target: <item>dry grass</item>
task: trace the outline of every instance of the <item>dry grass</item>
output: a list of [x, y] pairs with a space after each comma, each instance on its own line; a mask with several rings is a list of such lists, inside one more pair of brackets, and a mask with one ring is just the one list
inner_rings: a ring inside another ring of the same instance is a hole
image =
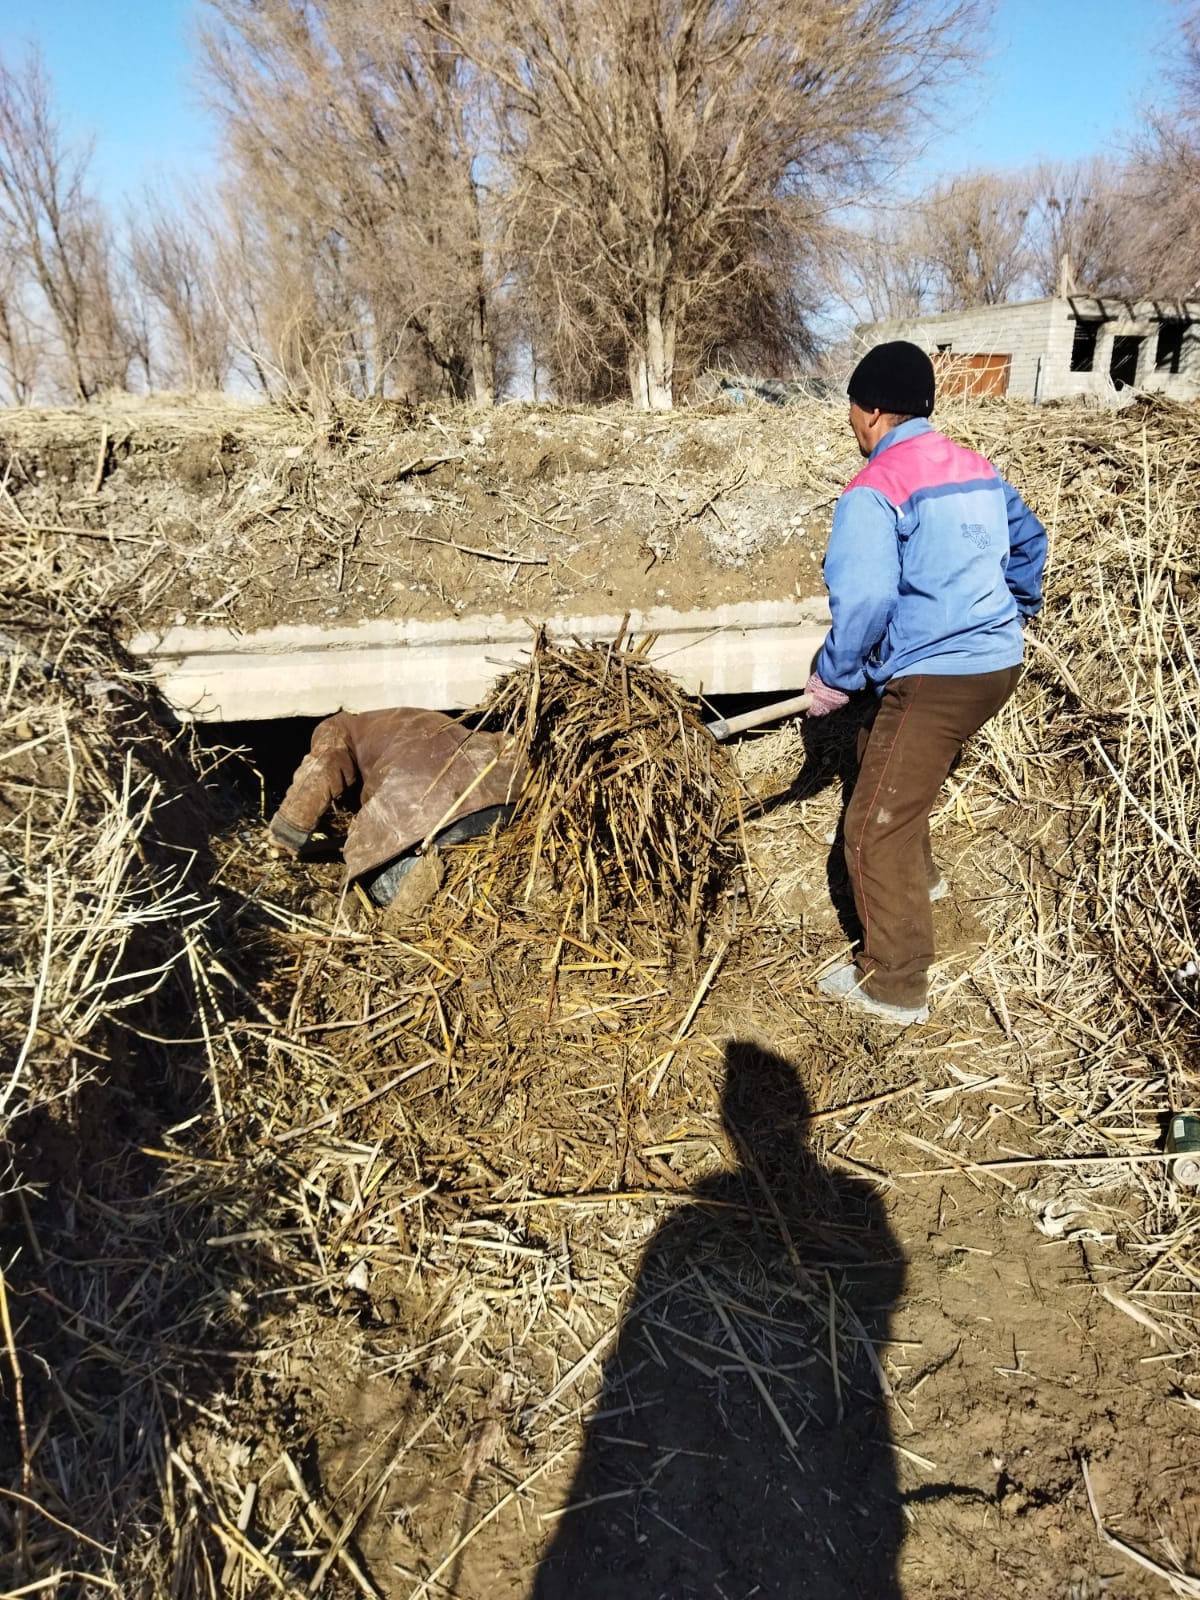
[[515, 734], [526, 771], [518, 835], [505, 837], [504, 858], [522, 860], [527, 855], [526, 898], [544, 861], [558, 884], [569, 880], [575, 887], [583, 936], [619, 901], [655, 912], [661, 905], [698, 945], [703, 923], [738, 862], [738, 784], [728, 753], [713, 741], [694, 706], [674, 682], [649, 663], [643, 646], [620, 636], [608, 645], [552, 645], [542, 628], [533, 639], [529, 663], [498, 683], [485, 709], [490, 719]]
[[[919, 1040], [869, 1032], [812, 1002], [809, 977], [837, 940], [806, 912], [780, 910], [789, 881], [816, 880], [839, 805], [827, 786], [740, 827], [740, 784], [689, 708], [627, 645], [573, 651], [545, 639], [493, 708], [525, 729], [534, 777], [524, 823], [503, 850], [486, 841], [454, 851], [440, 899], [407, 927], [346, 904], [314, 915], [296, 881], [217, 823], [214, 859], [192, 859], [203, 797], [108, 642], [105, 620], [133, 581], [130, 553], [47, 532], [11, 494], [3, 556], [0, 847], [4, 852], [0, 1136], [13, 1167], [3, 1186], [3, 1397], [18, 1425], [0, 1448], [0, 1584], [133, 1596], [375, 1591], [358, 1557], [385, 1494], [440, 1477], [465, 1497], [467, 1519], [435, 1534], [413, 1513], [403, 1571], [413, 1596], [444, 1593], [477, 1530], [531, 1493], [568, 1453], [619, 1325], [639, 1252], [662, 1221], [739, 1157], [770, 1203], [774, 1180], [716, 1114], [728, 1040], [756, 1035], [784, 1041], [820, 1114], [810, 1131], [832, 1167], [864, 1173], [964, 1172], [1006, 1197], [1022, 1192], [1039, 1227], [1098, 1232], [1097, 1287], [1175, 1355], [1181, 1375], [1200, 1350], [1197, 1208], [1153, 1155], [1167, 1109], [1195, 1103], [1198, 995], [1172, 978], [1200, 944], [1198, 469], [1191, 412], [1157, 403], [1120, 413], [987, 406], [953, 415], [954, 431], [993, 455], [1053, 527], [1052, 584], [1021, 694], [978, 741], [948, 787], [935, 841], [987, 926], [982, 950], [943, 963], [933, 1025]], [[760, 1268], [788, 1306], [770, 1324], [755, 1315], [748, 1281], [717, 1274], [696, 1282], [695, 1328], [769, 1398], [868, 1375], [875, 1357], [844, 1286], [855, 1238], [831, 1204], [812, 1213], [823, 1276], [797, 1274], [793, 1218], [778, 1215], [777, 1257]], [[333, 1328], [344, 1370], [404, 1400], [365, 1461], [317, 1473], [297, 1375]], [[816, 407], [762, 419], [762, 454], [784, 457], [807, 427], [830, 456], [839, 420]], [[801, 759], [796, 733], [786, 730], [741, 752], [741, 780], [775, 782]], [[470, 1510], [475, 1479], [495, 1471], [501, 1486], [487, 1510]], [[811, 1378], [788, 1364], [799, 1347], [823, 1352]]]
[[216, 1045], [206, 1061], [190, 1034], [215, 1015], [210, 988], [219, 969], [208, 937], [214, 906], [197, 866], [197, 848], [217, 816], [202, 800], [188, 760], [121, 663], [106, 622], [106, 571], [91, 555], [64, 560], [32, 529], [0, 545], [0, 733], [0, 932], [4, 953], [0, 966], [0, 1214], [5, 1242], [0, 1274], [5, 1333], [4, 1392], [18, 1426], [0, 1428], [0, 1580], [7, 1591], [36, 1583], [69, 1591], [75, 1569], [93, 1572], [99, 1588], [116, 1588], [130, 1550], [146, 1543], [159, 1463], [153, 1419], [174, 1405], [182, 1370], [167, 1348], [197, 1341], [206, 1319], [176, 1214], [156, 1194], [137, 1146], [166, 1110], [208, 1103]]
[[[1200, 1035], [1200, 990], [1178, 974], [1200, 947], [1200, 606], [1200, 491], [1192, 412], [1158, 403], [1132, 409], [1115, 418], [1074, 420], [1064, 452], [1052, 426], [1042, 439], [1009, 438], [1014, 476], [1046, 505], [1052, 481], [1059, 516], [1046, 618], [1036, 626], [1024, 692], [987, 732], [959, 784], [988, 788], [1036, 820], [1027, 840], [990, 866], [1021, 890], [992, 943], [1002, 1024], [1029, 1062], [1044, 1123], [1039, 1146], [1063, 1156], [1155, 1149], [1168, 1111], [1196, 1106], [1200, 1093], [1195, 1049]], [[1170, 1347], [1200, 1350], [1198, 1225], [1195, 1204], [1154, 1164], [1124, 1171], [1139, 1197], [1128, 1243], [1140, 1263], [1126, 1291], [1166, 1332]]]

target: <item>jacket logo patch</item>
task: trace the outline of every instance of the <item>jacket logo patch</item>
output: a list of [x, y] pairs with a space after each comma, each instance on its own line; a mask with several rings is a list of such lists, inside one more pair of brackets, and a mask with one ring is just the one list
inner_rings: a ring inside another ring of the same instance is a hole
[[962, 523], [961, 528], [962, 537], [973, 542], [981, 552], [991, 545], [991, 536], [985, 526], [977, 523]]

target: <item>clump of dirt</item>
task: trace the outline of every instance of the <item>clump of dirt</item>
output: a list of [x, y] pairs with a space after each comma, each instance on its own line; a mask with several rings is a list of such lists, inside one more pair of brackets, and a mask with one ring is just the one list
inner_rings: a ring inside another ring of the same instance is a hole
[[200, 495], [212, 485], [228, 486], [238, 467], [237, 458], [238, 441], [234, 434], [227, 432], [215, 437], [186, 439], [180, 446], [174, 460], [174, 469], [180, 483], [192, 496]]

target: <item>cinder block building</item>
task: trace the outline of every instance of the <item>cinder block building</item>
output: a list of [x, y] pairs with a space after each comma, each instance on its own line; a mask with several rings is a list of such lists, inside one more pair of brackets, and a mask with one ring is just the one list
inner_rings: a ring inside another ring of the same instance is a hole
[[943, 387], [976, 395], [1005, 394], [1037, 400], [1092, 394], [1102, 396], [1133, 389], [1160, 391], [1179, 399], [1192, 399], [1200, 395], [1200, 301], [1149, 300], [1141, 301], [1074, 295], [861, 325], [854, 331], [857, 353], [886, 340], [906, 338], [930, 352], [941, 369]]

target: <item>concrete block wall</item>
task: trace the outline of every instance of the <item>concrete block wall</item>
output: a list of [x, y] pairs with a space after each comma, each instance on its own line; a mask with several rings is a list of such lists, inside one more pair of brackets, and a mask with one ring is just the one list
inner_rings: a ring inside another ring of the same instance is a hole
[[[1163, 392], [1177, 399], [1194, 399], [1200, 396], [1200, 322], [1191, 322], [1185, 331], [1178, 374], [1156, 370], [1155, 356], [1159, 323], [1155, 322], [1140, 354], [1138, 373], [1138, 387]], [[1190, 311], [1200, 318], [1200, 306], [1188, 302]]]
[[[1185, 334], [1178, 374], [1157, 367], [1158, 336], [1165, 321], [1180, 317], [1200, 320], [1200, 305], [1195, 302], [1124, 302], [1112, 299], [1078, 297], [1056, 301], [1053, 354], [1049, 369], [1050, 383], [1042, 389], [1044, 396], [1091, 394], [1110, 397], [1115, 392], [1110, 372], [1115, 340], [1130, 336], [1141, 340], [1132, 388], [1160, 392], [1185, 401], [1200, 396], [1200, 329], [1193, 320]], [[1070, 370], [1070, 349], [1078, 319], [1101, 319], [1092, 371], [1074, 374]]]
[[1050, 399], [1083, 394], [1112, 394], [1112, 384], [1108, 377], [1108, 366], [1111, 355], [1111, 337], [1106, 343], [1103, 333], [1098, 337], [1093, 369], [1090, 373], [1072, 373], [1071, 362], [1078, 319], [1069, 301], [1056, 299], [1048, 302], [1050, 310], [1047, 322], [1047, 337], [1039, 399]]
[[[1134, 388], [1160, 391], [1182, 400], [1200, 397], [1200, 302], [1128, 302], [1078, 297], [1071, 299], [1051, 299], [865, 325], [855, 331], [858, 352], [890, 339], [908, 338], [932, 353], [944, 346], [953, 354], [1008, 354], [1011, 361], [1008, 393], [1015, 397], [1049, 399], [1081, 395], [1111, 397], [1115, 390], [1109, 373], [1115, 339], [1126, 334], [1141, 338]], [[1155, 362], [1158, 333], [1164, 318], [1181, 313], [1193, 319], [1186, 333], [1178, 374], [1158, 370]], [[1092, 371], [1071, 372], [1071, 360], [1077, 322], [1092, 317], [1101, 320]]]
[[[1010, 356], [1009, 395], [1033, 399], [1039, 358], [1044, 358], [1049, 344], [1052, 312], [1056, 302], [1044, 300], [1021, 304], [986, 307], [934, 316], [877, 323], [855, 330], [859, 353], [876, 344], [894, 339], [908, 339], [933, 353], [945, 345], [951, 354], [1001, 354]], [[1071, 337], [1067, 336], [1068, 364]]]

